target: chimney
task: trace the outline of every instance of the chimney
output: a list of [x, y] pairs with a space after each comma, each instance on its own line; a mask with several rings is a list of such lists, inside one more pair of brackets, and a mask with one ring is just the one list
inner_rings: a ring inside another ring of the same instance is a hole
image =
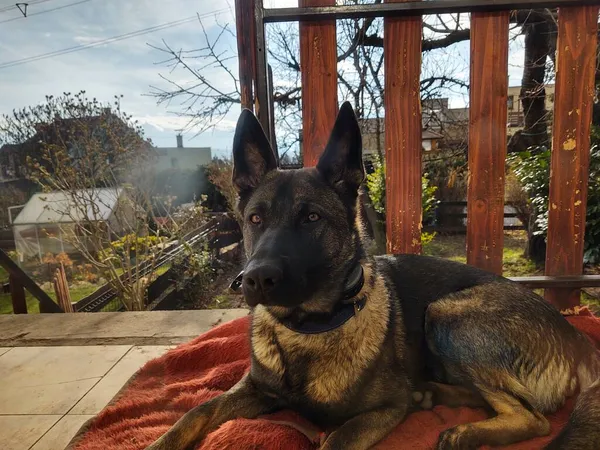
[[177, 142], [177, 148], [183, 148], [183, 139], [181, 134], [179, 134], [176, 136]]

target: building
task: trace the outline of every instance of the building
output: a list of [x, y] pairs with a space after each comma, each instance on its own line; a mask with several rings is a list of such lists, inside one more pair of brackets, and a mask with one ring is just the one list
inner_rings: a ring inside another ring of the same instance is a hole
[[208, 165], [212, 161], [211, 147], [183, 147], [183, 137], [177, 134], [176, 147], [158, 147], [155, 149], [157, 157], [155, 165], [155, 171], [158, 172], [171, 169], [185, 169], [194, 170], [200, 167]]
[[66, 236], [76, 236], [80, 242], [84, 242], [88, 235], [84, 230], [86, 222], [105, 222], [108, 242], [114, 236], [118, 236], [127, 232], [124, 223], [134, 223], [135, 213], [131, 202], [127, 200], [126, 194], [123, 189], [103, 188], [72, 191], [41, 193], [34, 194], [18, 213], [12, 222], [15, 244], [20, 260], [37, 257], [41, 260], [46, 253], [56, 254], [64, 252], [68, 254], [78, 253]]
[[[362, 119], [358, 121], [361, 128], [363, 143], [363, 156], [368, 159], [375, 155], [379, 154], [379, 148], [384, 149], [385, 129], [385, 120], [382, 118], [372, 118], [368, 119]], [[424, 117], [421, 136], [422, 150], [426, 152], [437, 150], [440, 140], [444, 137], [441, 133], [432, 127], [429, 127]], [[380, 137], [378, 141], [378, 128], [380, 133]]]
[[[512, 136], [518, 131], [523, 129], [525, 116], [520, 98], [521, 86], [508, 87], [508, 135]], [[555, 90], [555, 84], [544, 85], [545, 89], [545, 104], [546, 110], [549, 114], [551, 120], [554, 108]], [[552, 122], [549, 119], [549, 124]]]
[[[468, 145], [468, 139], [469, 107], [449, 108], [449, 98], [422, 99], [422, 151], [427, 152], [441, 150], [466, 149]], [[523, 130], [525, 115], [520, 97], [521, 86], [508, 87], [507, 104], [507, 137], [513, 136], [518, 130]], [[368, 156], [377, 152], [378, 145], [381, 145], [381, 150], [385, 149], [384, 138], [385, 134], [384, 119], [380, 118], [379, 123], [380, 136], [378, 141], [377, 134], [377, 119], [364, 119], [360, 121], [363, 134], [363, 153]], [[555, 89], [554, 85], [545, 85], [546, 94], [545, 101], [546, 110], [549, 116], [550, 125], [554, 107], [554, 97]]]

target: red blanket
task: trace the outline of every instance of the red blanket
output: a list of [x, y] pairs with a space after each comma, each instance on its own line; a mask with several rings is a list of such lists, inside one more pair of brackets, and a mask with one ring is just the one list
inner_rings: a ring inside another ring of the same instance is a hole
[[[175, 421], [191, 408], [229, 389], [249, 370], [249, 342], [248, 338], [249, 318], [243, 318], [222, 325], [146, 364], [131, 380], [109, 406], [82, 428], [69, 447], [78, 450], [104, 450], [108, 449], [131, 450], [143, 449], [168, 430]], [[301, 419], [290, 412], [283, 412], [268, 418], [250, 420], [240, 419], [228, 422], [209, 435], [199, 448], [203, 450], [245, 449], [290, 450], [316, 449], [316, 445], [295, 428], [275, 421], [303, 423]], [[431, 410], [412, 414], [385, 440], [375, 448], [382, 449], [410, 448], [415, 450], [433, 448], [440, 432], [455, 425], [485, 419], [484, 411], [465, 408], [451, 409], [440, 405]], [[571, 323], [589, 335], [600, 349], [600, 320], [592, 316], [585, 308], [567, 318]], [[549, 417], [554, 436], [566, 422], [572, 405], [570, 401], [562, 410]], [[546, 437], [511, 446], [513, 450], [542, 448], [551, 438]]]

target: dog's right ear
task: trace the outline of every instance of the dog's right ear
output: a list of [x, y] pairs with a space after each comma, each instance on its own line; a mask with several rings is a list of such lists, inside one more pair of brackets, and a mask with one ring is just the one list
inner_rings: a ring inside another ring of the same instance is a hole
[[277, 168], [277, 165], [274, 153], [259, 121], [250, 110], [244, 109], [239, 117], [236, 128], [233, 145], [233, 184], [236, 190], [239, 195], [250, 191], [256, 187], [268, 172]]

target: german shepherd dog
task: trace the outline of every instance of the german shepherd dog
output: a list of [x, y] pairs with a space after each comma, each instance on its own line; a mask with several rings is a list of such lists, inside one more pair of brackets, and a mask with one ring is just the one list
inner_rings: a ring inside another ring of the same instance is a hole
[[253, 310], [251, 333], [251, 371], [231, 390], [189, 411], [149, 449], [154, 450], [182, 450], [190, 448], [223, 423], [236, 418], [252, 418], [284, 408], [295, 410], [330, 433], [320, 442], [322, 450], [365, 450], [375, 445], [399, 425], [411, 410], [437, 405], [483, 407], [491, 411], [488, 419], [451, 428], [440, 434], [436, 449], [474, 449], [484, 445], [506, 445], [551, 433], [544, 414], [558, 409], [569, 396], [580, 395], [568, 424], [546, 449], [600, 449], [600, 356], [588, 339], [566, 321], [556, 309], [534, 293], [506, 279], [466, 265], [435, 258], [412, 255], [367, 257], [358, 207], [359, 189], [364, 177], [360, 129], [352, 108], [347, 102], [341, 108], [328, 143], [316, 168], [280, 171], [260, 124], [250, 111], [242, 111], [235, 134], [233, 181], [239, 195], [239, 211], [243, 220], [243, 241], [247, 259], [241, 285], [246, 301]]

